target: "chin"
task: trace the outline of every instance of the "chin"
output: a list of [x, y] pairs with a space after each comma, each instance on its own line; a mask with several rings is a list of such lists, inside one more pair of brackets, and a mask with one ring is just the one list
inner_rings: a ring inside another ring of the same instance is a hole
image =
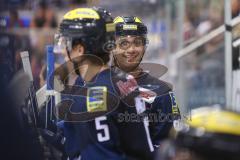
[[138, 66], [136, 65], [132, 66], [134, 65], [129, 66], [131, 65], [127, 66], [124, 67], [126, 72], [131, 72]]

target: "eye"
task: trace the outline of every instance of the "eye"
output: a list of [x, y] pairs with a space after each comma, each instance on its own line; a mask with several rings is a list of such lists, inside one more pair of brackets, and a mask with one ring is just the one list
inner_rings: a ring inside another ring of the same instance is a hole
[[124, 40], [119, 43], [119, 47], [122, 49], [126, 49], [129, 48], [130, 44], [128, 41]]
[[137, 47], [145, 45], [144, 44], [144, 39], [140, 38], [138, 38], [134, 40], [134, 45]]

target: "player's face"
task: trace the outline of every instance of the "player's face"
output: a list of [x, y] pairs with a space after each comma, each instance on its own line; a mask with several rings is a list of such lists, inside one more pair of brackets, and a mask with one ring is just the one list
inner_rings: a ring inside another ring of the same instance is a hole
[[77, 45], [73, 47], [71, 52], [70, 53], [70, 57], [73, 61], [73, 59], [83, 55], [84, 51], [84, 47], [80, 44]]
[[66, 60], [68, 60], [68, 52], [69, 54], [69, 58], [70, 56], [71, 60], [74, 60], [80, 56], [82, 56], [84, 52], [84, 48], [80, 43], [78, 44], [74, 44], [76, 45], [72, 46], [72, 39], [71, 37], [67, 37], [63, 36], [62, 35], [58, 33], [59, 34], [55, 34], [54, 41], [55, 39], [54, 46], [54, 52], [59, 54], [63, 54], [64, 55]]
[[123, 37], [118, 37], [116, 41], [116, 50], [114, 51], [115, 65], [118, 65], [119, 68], [123, 70], [128, 72], [132, 71], [138, 66], [141, 61], [145, 51], [145, 41], [143, 37], [139, 36], [125, 36]]

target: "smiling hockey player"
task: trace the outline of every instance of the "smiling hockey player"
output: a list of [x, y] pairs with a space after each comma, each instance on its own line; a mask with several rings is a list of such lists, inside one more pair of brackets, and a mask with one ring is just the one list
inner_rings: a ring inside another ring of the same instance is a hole
[[[139, 115], [137, 116], [143, 116], [142, 121], [134, 121], [131, 123], [126, 122], [125, 129], [128, 128], [129, 132], [124, 134], [123, 135], [123, 143], [128, 154], [132, 155], [133, 159], [153, 159], [154, 155], [154, 148], [160, 145], [161, 140], [167, 137], [168, 134], [173, 125], [173, 120], [178, 119], [180, 115], [174, 94], [169, 84], [158, 79], [160, 77], [154, 77], [144, 71], [140, 65], [140, 64], [145, 53], [147, 42], [147, 28], [138, 17], [129, 16], [127, 17], [117, 17], [113, 20], [116, 26], [116, 49], [113, 54], [114, 64], [113, 70], [116, 67], [130, 74], [136, 79], [140, 93], [140, 98], [135, 100], [135, 107], [129, 107], [127, 114], [131, 115], [134, 113]], [[123, 95], [128, 91], [129, 86], [125, 87], [120, 82], [118, 86]], [[144, 138], [148, 138], [148, 143], [143, 144]], [[143, 133], [141, 127], [145, 127], [145, 133]], [[137, 129], [139, 129], [139, 133], [135, 133]], [[143, 117], [144, 114], [148, 116]]]

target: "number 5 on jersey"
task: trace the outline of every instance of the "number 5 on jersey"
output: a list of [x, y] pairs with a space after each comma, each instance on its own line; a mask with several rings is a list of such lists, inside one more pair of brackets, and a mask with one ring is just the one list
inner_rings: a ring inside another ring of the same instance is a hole
[[104, 124], [100, 123], [107, 120], [107, 117], [105, 116], [101, 116], [103, 117], [99, 117], [95, 118], [95, 120], [96, 130], [99, 131], [103, 130], [103, 134], [102, 132], [98, 133], [97, 132], [97, 137], [99, 142], [102, 142], [110, 140], [110, 137], [109, 128], [107, 124]]

